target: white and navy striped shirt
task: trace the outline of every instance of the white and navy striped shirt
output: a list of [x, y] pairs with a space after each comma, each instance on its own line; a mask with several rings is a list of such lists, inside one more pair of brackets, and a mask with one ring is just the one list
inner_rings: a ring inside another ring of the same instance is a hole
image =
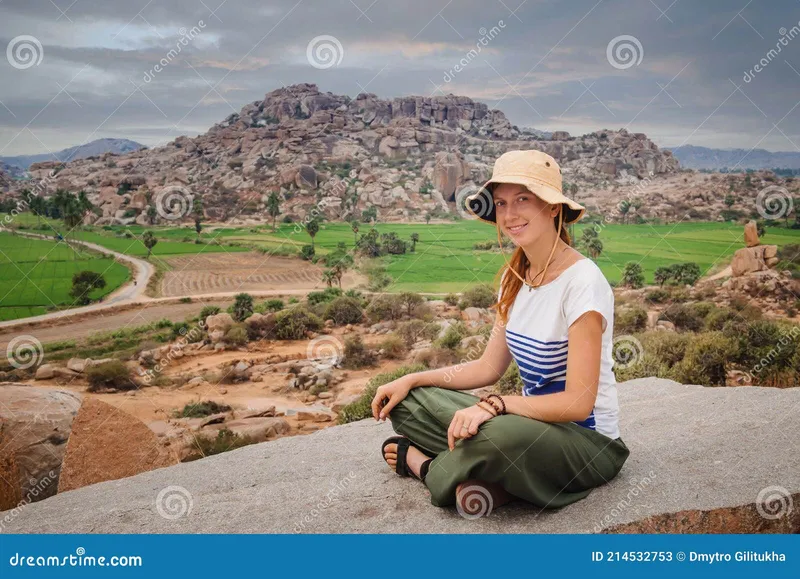
[[523, 385], [523, 395], [527, 396], [551, 394], [564, 391], [566, 387], [568, 341], [568, 328], [587, 311], [598, 311], [603, 317], [602, 352], [598, 393], [593, 411], [586, 420], [576, 423], [612, 438], [619, 438], [617, 391], [613, 368], [613, 322], [614, 300], [613, 291], [599, 268], [591, 260], [584, 258], [570, 266], [553, 281], [531, 291], [526, 284], [520, 289], [510, 311], [505, 333], [508, 347], [518, 366]]

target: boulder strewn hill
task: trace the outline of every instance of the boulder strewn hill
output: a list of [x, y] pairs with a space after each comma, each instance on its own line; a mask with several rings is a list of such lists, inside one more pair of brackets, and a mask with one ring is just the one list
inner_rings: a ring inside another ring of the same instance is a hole
[[455, 192], [465, 185], [481, 183], [491, 172], [495, 158], [510, 148], [537, 148], [552, 154], [562, 165], [565, 181], [584, 187], [596, 187], [624, 177], [639, 178], [676, 172], [679, 164], [669, 151], [662, 151], [643, 134], [605, 130], [577, 137], [555, 131], [549, 140], [539, 140], [536, 134], [513, 126], [503, 113], [464, 96], [409, 96], [385, 100], [365, 92], [354, 98], [320, 91], [314, 84], [299, 84], [275, 90], [195, 138], [181, 137], [162, 147], [118, 155], [101, 155], [61, 165], [53, 162], [34, 164], [29, 171], [48, 194], [59, 188], [88, 191], [102, 212], [97, 224], [148, 222], [147, 205], [157, 202], [159, 192], [170, 186], [180, 188], [188, 196], [202, 195], [207, 217], [221, 219], [236, 217], [267, 218], [266, 199], [274, 191], [282, 197], [281, 213], [302, 219], [313, 206], [336, 218], [376, 205], [383, 220], [422, 219], [424, 212], [445, 213], [455, 211]]
[[754, 388], [711, 388], [681, 385], [668, 380], [649, 378], [621, 383], [619, 389], [622, 418], [622, 437], [633, 453], [618, 477], [582, 501], [557, 511], [545, 511], [517, 502], [480, 519], [466, 520], [453, 509], [431, 507], [424, 487], [415, 480], [399, 478], [388, 470], [379, 453], [380, 443], [391, 434], [390, 425], [369, 420], [251, 446], [200, 460], [78, 489], [0, 515], [10, 519], [4, 528], [11, 533], [292, 533], [544, 533], [631, 532], [800, 532], [800, 479], [797, 475], [797, 457], [800, 453], [800, 414], [785, 411], [800, 402], [800, 389]]

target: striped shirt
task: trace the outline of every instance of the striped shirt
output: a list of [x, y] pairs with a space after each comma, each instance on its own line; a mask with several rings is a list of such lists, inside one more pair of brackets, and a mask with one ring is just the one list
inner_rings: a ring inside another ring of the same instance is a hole
[[613, 439], [619, 437], [616, 381], [612, 371], [613, 323], [614, 296], [611, 288], [601, 271], [591, 260], [584, 258], [570, 266], [553, 281], [539, 288], [531, 289], [526, 284], [520, 289], [510, 310], [505, 332], [507, 345], [518, 367], [523, 384], [523, 396], [533, 396], [563, 392], [566, 386], [568, 343], [568, 328], [587, 311], [598, 311], [603, 317], [603, 328], [600, 377], [595, 405], [590, 415], [576, 424], [601, 433]]

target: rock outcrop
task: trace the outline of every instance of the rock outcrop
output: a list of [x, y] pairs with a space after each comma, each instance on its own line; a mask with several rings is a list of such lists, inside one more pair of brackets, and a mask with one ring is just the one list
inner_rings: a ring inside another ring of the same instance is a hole
[[35, 387], [20, 384], [0, 383], [0, 509], [9, 509], [21, 502], [34, 502], [56, 494], [67, 441], [70, 435], [74, 419], [81, 405], [81, 396], [71, 392]]
[[[372, 204], [382, 208], [382, 219], [403, 219], [437, 209], [452, 212], [455, 188], [485, 180], [497, 156], [510, 149], [542, 149], [556, 158], [569, 182], [585, 187], [622, 178], [641, 179], [675, 172], [679, 165], [669, 151], [662, 151], [643, 134], [605, 130], [577, 137], [558, 132], [552, 141], [514, 127], [502, 112], [463, 96], [411, 96], [385, 100], [364, 92], [355, 98], [320, 92], [315, 84], [298, 84], [274, 90], [195, 138], [181, 137], [162, 147], [117, 155], [109, 154], [73, 161], [63, 166], [45, 162], [30, 166], [30, 173], [47, 196], [59, 188], [87, 191], [90, 199], [101, 211], [94, 224], [146, 222], [149, 206], [161, 206], [155, 220], [173, 225], [177, 218], [191, 220], [191, 197], [201, 194], [207, 217], [221, 220], [238, 215], [237, 204], [248, 203], [248, 219], [269, 219], [266, 202], [272, 192], [280, 194], [282, 214], [305, 218], [309, 205], [318, 204], [331, 219], [362, 211]], [[166, 198], [172, 201], [168, 209], [163, 205]]]
[[[632, 454], [618, 477], [579, 502], [554, 512], [515, 502], [479, 519], [466, 520], [452, 508], [440, 509], [430, 505], [425, 487], [413, 479], [402, 479], [390, 472], [379, 454], [380, 443], [392, 432], [389, 424], [366, 420], [305, 435], [250, 446], [201, 460], [64, 493], [27, 507], [5, 527], [10, 533], [102, 533], [292, 533], [537, 533], [646, 532], [800, 532], [800, 486], [796, 458], [800, 453], [800, 414], [783, 411], [800, 403], [800, 389], [753, 388], [713, 388], [686, 386], [667, 380], [648, 378], [619, 384], [623, 437]], [[164, 514], [166, 494], [179, 492], [186, 507]], [[776, 429], [775, 414], [780, 410], [782, 423]]]
[[75, 418], [67, 445], [57, 491], [63, 492], [100, 482], [128, 477], [146, 471], [177, 464], [177, 456], [161, 443], [153, 432], [138, 419], [115, 407], [94, 398], [86, 398]]
[[757, 232], [756, 224], [754, 221], [750, 221], [745, 225], [744, 236], [746, 247], [740, 249], [735, 252], [731, 263], [731, 267], [733, 276], [742, 276], [748, 274], [767, 270], [777, 264], [779, 260], [777, 256], [777, 245], [761, 245]]

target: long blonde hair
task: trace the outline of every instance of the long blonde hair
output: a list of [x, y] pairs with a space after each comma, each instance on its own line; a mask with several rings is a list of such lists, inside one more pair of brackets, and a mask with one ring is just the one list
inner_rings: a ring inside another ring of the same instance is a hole
[[[501, 298], [494, 306], [503, 324], [507, 324], [508, 318], [508, 312], [514, 302], [517, 295], [522, 286], [525, 275], [530, 263], [522, 247], [517, 246], [507, 264], [499, 270], [495, 280], [499, 279], [501, 288]], [[571, 238], [567, 230], [564, 226], [565, 207], [561, 203], [558, 214], [554, 218], [554, 226], [562, 241], [571, 247]], [[498, 239], [500, 243], [500, 250], [502, 254], [502, 242], [500, 238], [500, 229], [497, 225]], [[505, 275], [508, 270], [513, 270], [517, 275]]]

